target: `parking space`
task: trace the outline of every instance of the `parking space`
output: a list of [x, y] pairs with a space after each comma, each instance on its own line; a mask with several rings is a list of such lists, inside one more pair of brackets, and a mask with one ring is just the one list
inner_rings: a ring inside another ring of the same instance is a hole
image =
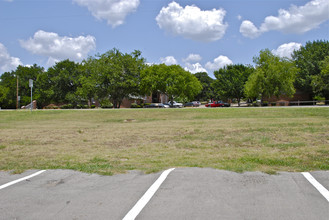
[[327, 189], [329, 190], [329, 171], [316, 171], [314, 172], [310, 172], [313, 177], [318, 181]]
[[240, 174], [224, 171], [209, 169], [191, 168], [193, 169], [177, 169], [168, 178], [154, 198], [140, 214], [137, 219], [328, 219], [329, 213], [329, 204], [315, 188], [299, 173], [281, 173], [277, 175], [270, 175], [256, 172]]
[[[136, 219], [321, 219], [328, 219], [329, 213], [329, 203], [301, 173], [288, 173], [284, 172], [277, 175], [269, 175], [258, 172], [237, 173], [206, 168], [177, 168], [169, 174], [147, 204], [138, 215]], [[49, 170], [39, 175], [15, 184], [0, 190], [0, 219], [122, 219], [156, 180], [160, 177], [161, 173], [146, 175], [136, 171], [124, 175], [104, 176], [89, 174], [66, 170]], [[0, 186], [8, 182], [31, 174], [36, 171], [29, 171], [20, 175], [10, 175], [4, 172], [0, 172]], [[310, 172], [327, 190], [329, 185], [329, 171]]]
[[42, 174], [23, 182], [15, 184], [0, 191], [0, 219], [98, 219], [121, 219], [157, 178], [159, 174], [142, 175], [141, 173], [135, 172], [124, 175], [117, 175], [112, 177], [86, 174], [67, 170], [48, 170]]

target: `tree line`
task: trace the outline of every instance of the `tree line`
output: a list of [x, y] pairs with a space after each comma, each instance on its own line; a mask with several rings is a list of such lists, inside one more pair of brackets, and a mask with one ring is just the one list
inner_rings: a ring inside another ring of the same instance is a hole
[[20, 105], [30, 104], [30, 96], [29, 79], [34, 80], [33, 99], [37, 100], [38, 109], [51, 104], [61, 105], [70, 104], [73, 108], [84, 103], [91, 108], [92, 100], [98, 100], [104, 106], [109, 103], [115, 108], [119, 108], [124, 98], [140, 97], [154, 93], [166, 94], [170, 100], [176, 100], [184, 102], [195, 100], [224, 99], [235, 99], [239, 104], [241, 99], [247, 98], [254, 99], [263, 99], [284, 94], [291, 97], [297, 89], [309, 94], [311, 99], [318, 95], [329, 101], [329, 41], [318, 41], [308, 42], [298, 50], [293, 52], [292, 59], [280, 58], [267, 49], [260, 51], [259, 55], [254, 57], [254, 66], [239, 64], [229, 65], [214, 71], [215, 80], [206, 73], [201, 73], [192, 74], [180, 66], [160, 64], [147, 65], [146, 60], [142, 56], [140, 51], [136, 50], [131, 53], [123, 53], [114, 48], [103, 54], [98, 54], [79, 63], [68, 60], [60, 61], [47, 70], [35, 64], [31, 66], [19, 66], [13, 71], [3, 73], [0, 77], [0, 108], [16, 109], [17, 102], [16, 97], [20, 96]]

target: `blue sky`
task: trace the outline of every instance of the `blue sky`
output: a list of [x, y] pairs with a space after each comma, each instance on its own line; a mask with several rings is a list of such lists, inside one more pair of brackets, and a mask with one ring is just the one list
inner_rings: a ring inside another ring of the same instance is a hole
[[121, 51], [129, 53], [139, 49], [148, 63], [155, 63], [178, 64], [192, 72], [207, 71], [209, 75], [213, 77], [213, 71], [228, 64], [252, 64], [252, 58], [258, 55], [260, 50], [267, 48], [277, 55], [289, 57], [292, 51], [303, 45], [308, 41], [329, 39], [329, 0], [178, 0], [174, 1], [160, 0], [0, 0], [0, 74], [6, 71], [16, 70], [17, 65], [31, 65], [36, 64], [47, 68], [61, 60], [68, 59], [79, 62], [88, 57], [99, 53], [103, 53], [115, 47]]

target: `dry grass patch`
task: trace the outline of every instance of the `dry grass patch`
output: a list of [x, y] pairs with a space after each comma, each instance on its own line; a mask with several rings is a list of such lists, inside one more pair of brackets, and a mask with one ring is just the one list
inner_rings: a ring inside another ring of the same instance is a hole
[[171, 167], [210, 167], [240, 172], [257, 170], [271, 173], [282, 171], [329, 170], [329, 108], [231, 108], [221, 109], [126, 109], [118, 110], [36, 111], [31, 113], [26, 111], [0, 111], [0, 170], [11, 170], [15, 172], [21, 172], [28, 169], [72, 169], [85, 172], [105, 174], [109, 175], [137, 169], [147, 172], [154, 172]]

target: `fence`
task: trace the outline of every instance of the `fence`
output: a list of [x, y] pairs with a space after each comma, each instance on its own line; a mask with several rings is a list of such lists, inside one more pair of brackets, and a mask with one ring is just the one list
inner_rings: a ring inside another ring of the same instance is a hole
[[289, 105], [293, 106], [308, 105], [328, 105], [329, 101], [329, 100], [314, 100], [312, 101], [291, 101], [290, 100]]

